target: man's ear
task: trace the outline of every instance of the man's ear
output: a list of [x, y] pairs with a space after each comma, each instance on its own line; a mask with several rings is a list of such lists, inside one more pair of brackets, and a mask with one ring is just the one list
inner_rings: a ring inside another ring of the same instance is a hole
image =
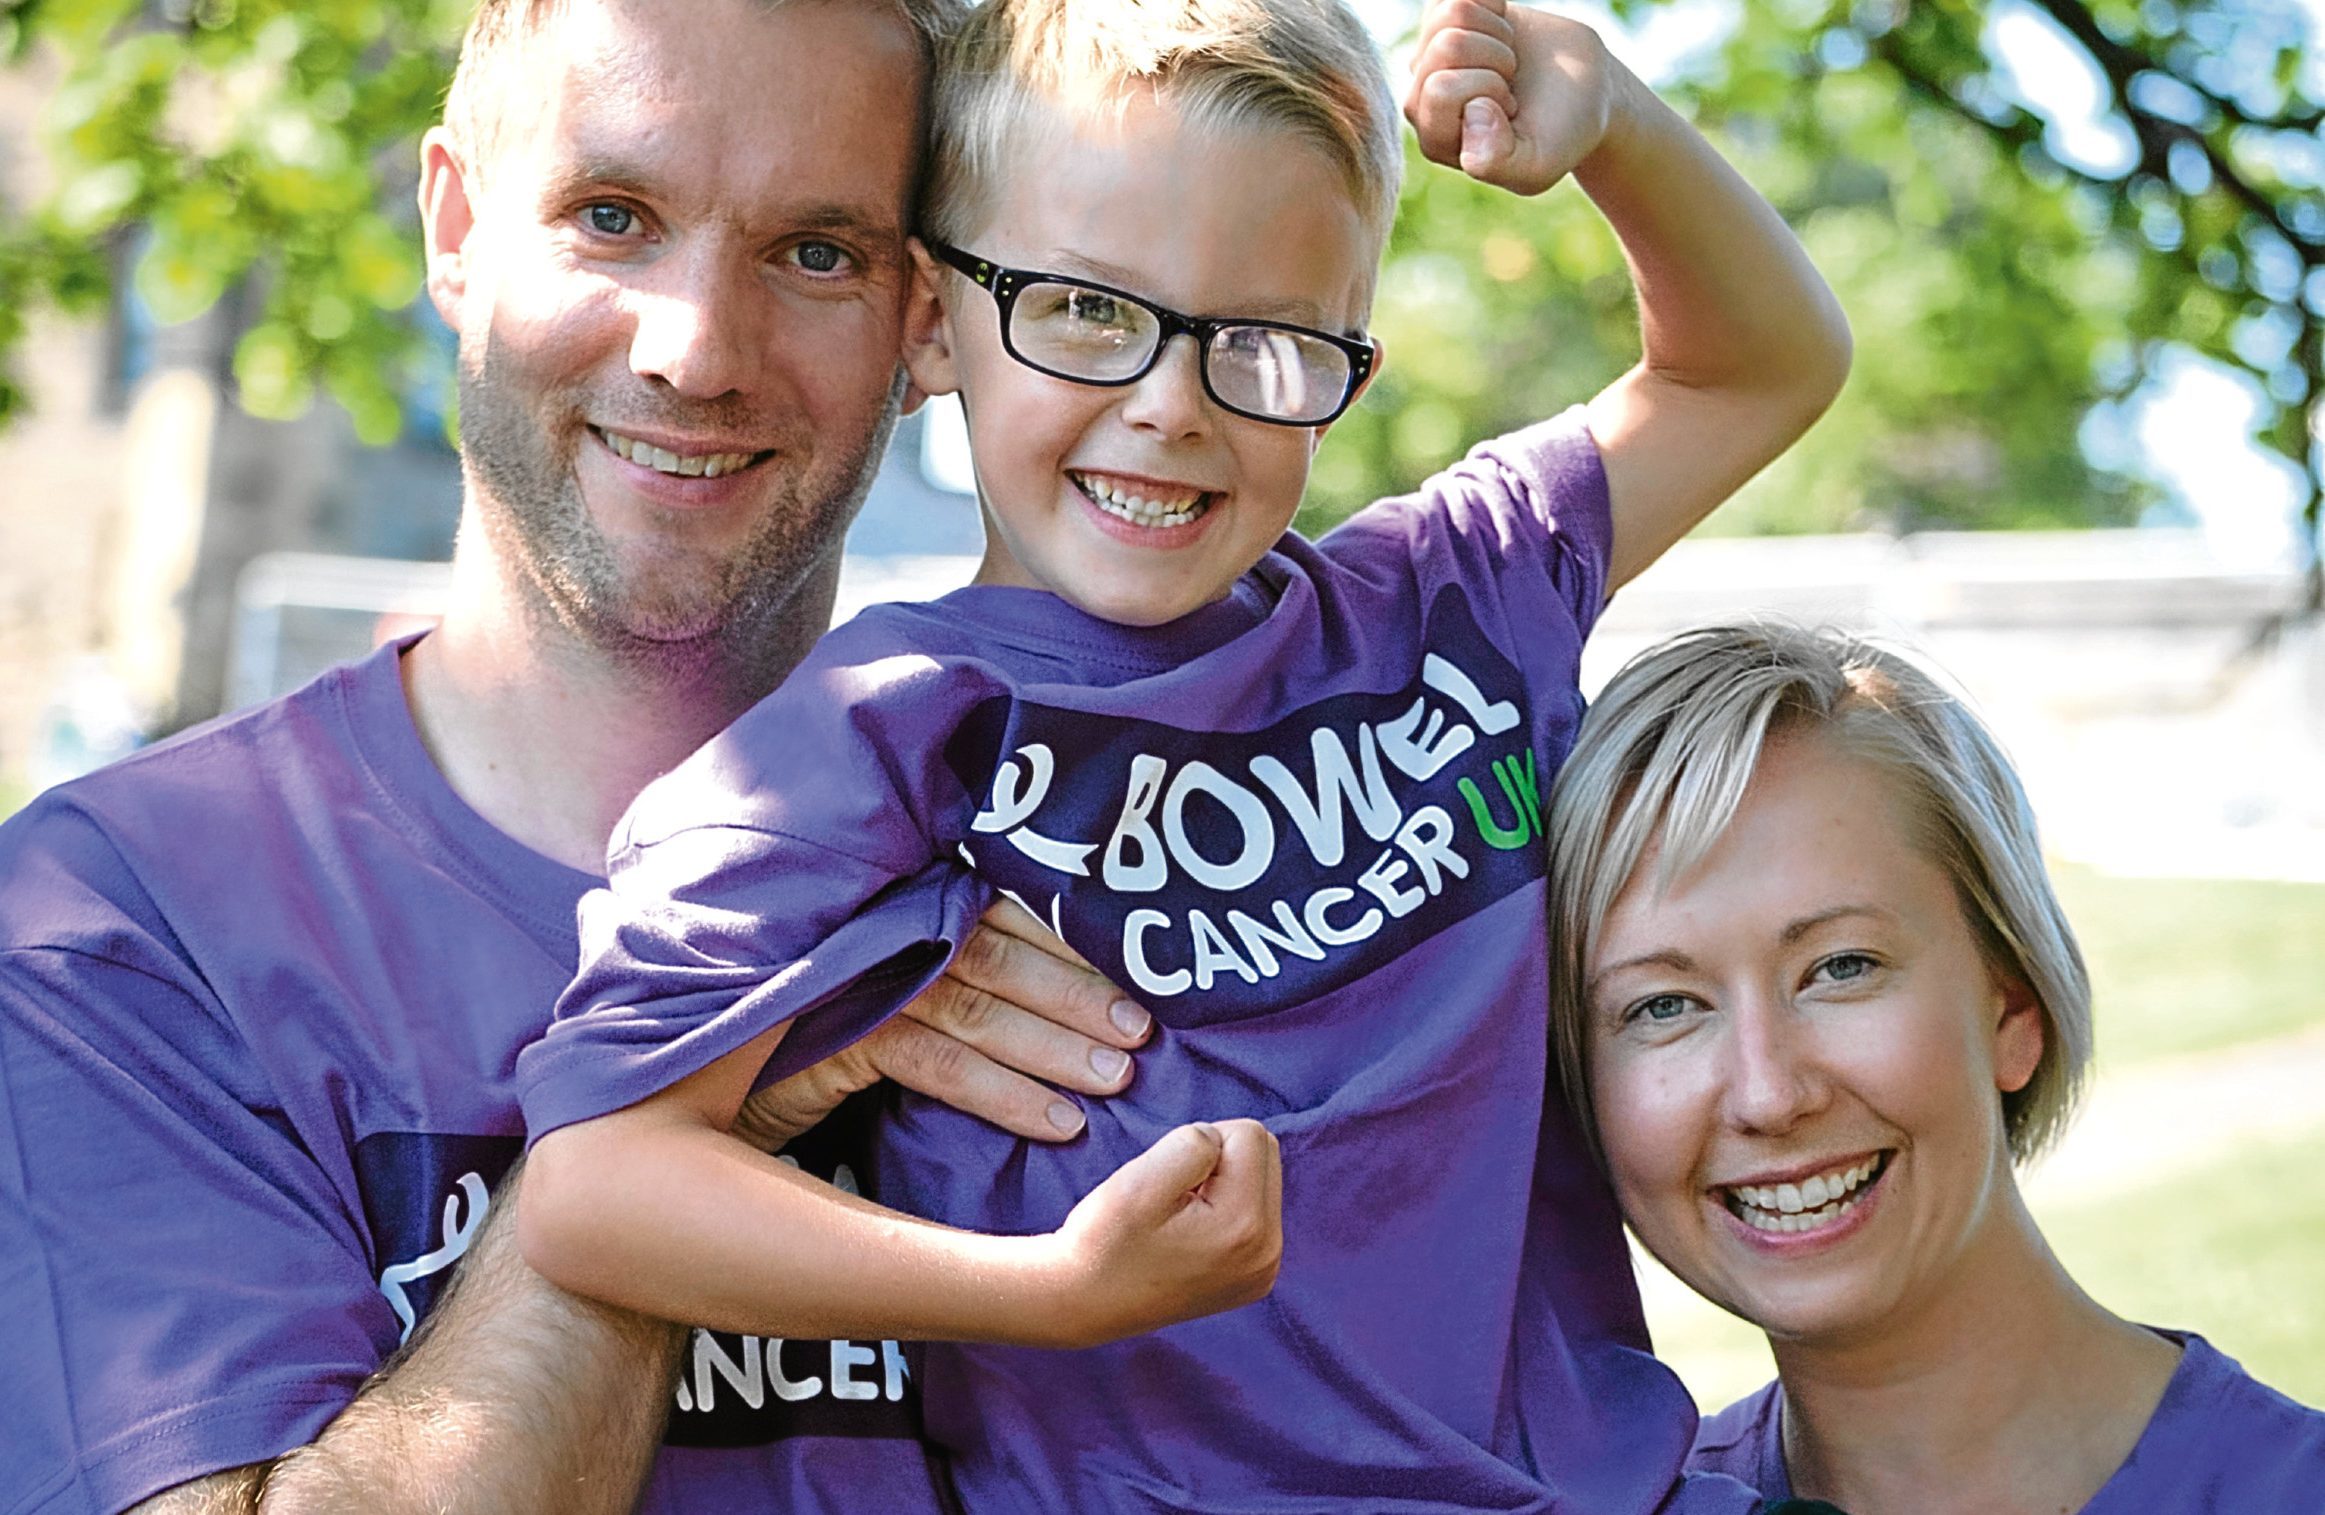
[[909, 380], [902, 404], [908, 414], [932, 396], [955, 392], [959, 388], [949, 317], [940, 294], [943, 271], [916, 236], [907, 240], [911, 285], [907, 293], [902, 338], [902, 358]]
[[2027, 1087], [2039, 1066], [2047, 1040], [2047, 1030], [2039, 1001], [2031, 988], [2015, 978], [1997, 978], [1999, 1017], [1995, 1030], [1994, 1053], [1995, 1081], [2000, 1092], [2014, 1093]]
[[[1374, 358], [1363, 380], [1349, 400], [1349, 408], [1353, 408], [1378, 377], [1386, 364], [1386, 348], [1378, 337], [1370, 337], [1374, 348]], [[1311, 456], [1319, 446], [1332, 425], [1337, 424], [1337, 417], [1334, 422], [1311, 429]]]
[[444, 126], [428, 130], [421, 144], [422, 164], [418, 195], [423, 224], [427, 288], [437, 310], [451, 330], [461, 331], [460, 305], [467, 293], [466, 245], [476, 221], [470, 195], [470, 174], [461, 152]]

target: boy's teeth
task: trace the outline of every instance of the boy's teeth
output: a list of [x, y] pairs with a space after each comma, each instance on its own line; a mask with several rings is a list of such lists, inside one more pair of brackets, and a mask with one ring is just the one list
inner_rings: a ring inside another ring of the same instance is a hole
[[1079, 488], [1108, 513], [1142, 526], [1165, 527], [1187, 524], [1202, 514], [1205, 497], [1202, 491], [1188, 491], [1166, 499], [1150, 500], [1095, 475], [1073, 474], [1072, 478]]
[[1852, 1166], [1816, 1175], [1799, 1184], [1783, 1183], [1771, 1186], [1732, 1185], [1728, 1191], [1728, 1208], [1757, 1230], [1787, 1233], [1813, 1230], [1837, 1218], [1855, 1202], [1851, 1196], [1877, 1172], [1883, 1160], [1878, 1155]]
[[754, 453], [726, 453], [703, 455], [681, 456], [655, 446], [608, 431], [599, 433], [615, 455], [662, 473], [685, 477], [719, 477], [750, 465], [758, 455]]

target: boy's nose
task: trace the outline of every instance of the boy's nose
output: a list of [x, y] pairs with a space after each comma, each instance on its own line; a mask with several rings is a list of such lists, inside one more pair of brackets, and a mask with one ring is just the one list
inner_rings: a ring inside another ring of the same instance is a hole
[[1120, 413], [1127, 423], [1172, 438], [1199, 434], [1210, 425], [1211, 405], [1201, 383], [1200, 354], [1194, 337], [1183, 332], [1168, 339], [1150, 371], [1128, 389]]

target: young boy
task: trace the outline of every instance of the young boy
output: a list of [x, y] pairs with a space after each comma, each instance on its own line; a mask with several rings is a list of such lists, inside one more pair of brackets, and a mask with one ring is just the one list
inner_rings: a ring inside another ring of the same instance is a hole
[[[879, 607], [833, 633], [784, 688], [639, 800], [615, 840], [609, 889], [584, 905], [584, 970], [521, 1070], [536, 1147], [520, 1205], [527, 1256], [566, 1286], [652, 1312], [765, 1335], [876, 1335], [987, 1343], [931, 1351], [926, 1424], [972, 1508], [1649, 1510], [1672, 1486], [1694, 1424], [1684, 1390], [1649, 1355], [1614, 1207], [1567, 1117], [1545, 1111], [1547, 985], [1540, 799], [1578, 721], [1577, 651], [1605, 598], [1810, 424], [1846, 370], [1846, 328], [1777, 217], [1582, 27], [1524, 8], [1457, 0], [1428, 16], [1408, 107], [1429, 156], [1529, 194], [1573, 171], [1622, 235], [1640, 289], [1647, 358], [1586, 409], [1484, 445], [1412, 497], [1379, 503], [1317, 545], [1286, 534], [1317, 441], [1379, 365], [1362, 328], [1398, 185], [1397, 125], [1369, 41], [1334, 0], [990, 0], [956, 44], [940, 84], [922, 269], [933, 295], [907, 360], [919, 388], [963, 395], [989, 544], [975, 585], [932, 605]], [[877, 1142], [875, 1190], [921, 1222], [816, 1185], [725, 1134], [750, 1087], [858, 1036], [931, 978], [995, 890], [1011, 895], [1152, 1012], [1157, 1030], [1134, 1089], [1091, 1110], [1079, 1141], [1040, 1147], [899, 1096]], [[841, 233], [793, 261], [848, 272]], [[1703, 1509], [1750, 1506], [1731, 1485], [1691, 1491]]]

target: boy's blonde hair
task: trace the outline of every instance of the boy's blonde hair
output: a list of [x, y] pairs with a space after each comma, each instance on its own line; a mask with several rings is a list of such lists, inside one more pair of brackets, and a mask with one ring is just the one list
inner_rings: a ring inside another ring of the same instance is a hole
[[1266, 125], [1305, 137], [1336, 165], [1379, 251], [1394, 217], [1402, 165], [1398, 115], [1377, 50], [1362, 24], [1340, 0], [985, 0], [941, 50], [934, 96], [933, 150], [919, 217], [924, 231], [956, 245], [975, 236], [1023, 135], [1051, 111], [1079, 115], [1116, 110], [1147, 91], [1192, 123], [1212, 128]]
[[1948, 876], [1991, 972], [2032, 991], [2042, 1015], [2045, 1045], [2029, 1083], [2000, 1100], [2013, 1157], [2023, 1161], [2056, 1140], [2077, 1102], [2092, 1055], [2090, 984], [2074, 935], [2050, 883], [2030, 805], [2007, 755], [1967, 705], [1928, 673], [1895, 653], [1835, 629], [1764, 623], [1684, 632], [1633, 658], [1592, 702], [1573, 751], [1554, 783], [1548, 830], [1551, 849], [1552, 1023], [1556, 1070], [1595, 1145], [1596, 1126], [1588, 1085], [1588, 967], [1606, 916], [1651, 847], [1658, 850], [1653, 885], [1666, 886], [1701, 861], [1729, 825], [1769, 742], [1811, 733], [1884, 772], [1904, 802], [1920, 847]]

